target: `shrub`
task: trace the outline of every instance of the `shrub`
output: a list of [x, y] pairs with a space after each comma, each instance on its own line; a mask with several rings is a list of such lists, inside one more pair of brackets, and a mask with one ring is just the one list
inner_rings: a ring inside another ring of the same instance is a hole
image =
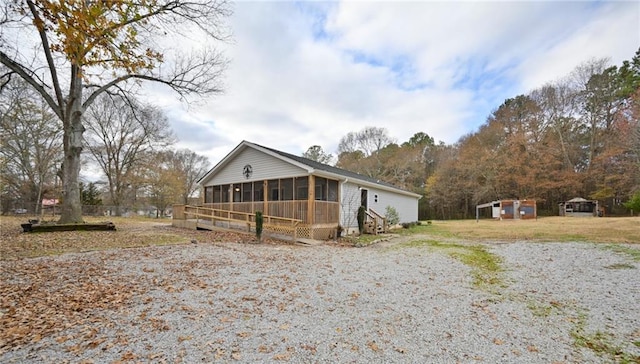
[[399, 220], [399, 215], [397, 211], [394, 207], [390, 206], [387, 206], [385, 210], [385, 218], [387, 219], [387, 223], [392, 226], [398, 224]]
[[357, 221], [360, 235], [361, 234], [364, 232], [364, 223], [365, 219], [366, 209], [364, 206], [360, 206], [357, 213]]
[[637, 213], [640, 212], [640, 191], [637, 191], [629, 201], [623, 204], [625, 207]]
[[258, 242], [261, 242], [261, 236], [263, 229], [263, 216], [262, 212], [258, 211], [255, 213], [256, 227], [256, 235]]
[[401, 224], [403, 228], [407, 229], [416, 226], [421, 226], [421, 222], [420, 221], [416, 221], [414, 222], [405, 222]]

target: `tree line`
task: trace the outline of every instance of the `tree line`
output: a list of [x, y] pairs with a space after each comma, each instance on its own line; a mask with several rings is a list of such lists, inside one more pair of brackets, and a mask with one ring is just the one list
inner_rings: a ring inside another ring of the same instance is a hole
[[[23, 0], [4, 3], [0, 8], [0, 78], [0, 91], [15, 79], [20, 79], [49, 110], [47, 114], [60, 132], [54, 142], [62, 144], [63, 158], [56, 171], [38, 171], [40, 175], [55, 173], [59, 178], [62, 201], [59, 223], [82, 223], [82, 205], [79, 179], [81, 167], [84, 160], [86, 121], [85, 112], [106, 95], [130, 100], [143, 82], [151, 82], [176, 92], [182, 99], [221, 92], [220, 78], [228, 62], [214, 45], [229, 38], [224, 19], [232, 13], [228, 0], [152, 1], [83, 1]], [[116, 202], [124, 192], [121, 183], [133, 186], [132, 182], [122, 182], [121, 177], [136, 181], [130, 172], [109, 169], [109, 180], [110, 198]], [[37, 200], [47, 182], [22, 176], [40, 192], [28, 198]], [[34, 173], [8, 164], [16, 162], [3, 156], [3, 166], [14, 168], [16, 173]], [[129, 169], [130, 156], [122, 156], [128, 161], [108, 162]], [[135, 115], [142, 116], [148, 110], [138, 109]], [[172, 163], [160, 157], [162, 165]]]
[[[153, 131], [153, 125], [144, 122], [151, 119], [162, 123], [163, 118], [152, 106], [140, 104], [133, 96], [142, 82], [152, 82], [175, 91], [181, 98], [221, 92], [220, 77], [228, 63], [214, 46], [229, 37], [223, 20], [231, 14], [228, 0], [213, 0], [133, 2], [23, 0], [0, 6], [0, 85], [2, 121], [1, 191], [3, 208], [20, 197], [37, 203], [57, 188], [62, 199], [61, 223], [82, 222], [80, 175], [81, 165], [91, 156], [107, 177], [110, 203], [120, 205], [125, 201], [134, 201], [146, 187], [145, 196], [155, 196], [159, 208], [169, 196], [188, 196], [186, 187], [172, 187], [167, 183], [156, 183], [153, 191], [150, 181], [163, 181], [180, 168], [188, 168], [190, 158], [171, 156], [171, 136], [161, 134], [136, 146], [135, 131]], [[501, 198], [537, 198], [542, 213], [553, 213], [559, 201], [579, 195], [601, 200], [611, 213], [622, 210], [621, 203], [638, 191], [638, 113], [639, 54], [617, 67], [596, 59], [579, 67], [568, 77], [503, 102], [477, 131], [465, 136], [455, 144], [436, 143], [428, 134], [420, 132], [399, 145], [384, 128], [368, 128], [342, 137], [335, 164], [423, 194], [420, 217], [456, 218], [470, 216], [476, 203]], [[117, 119], [108, 119], [110, 107], [119, 108], [140, 128], [128, 131]], [[99, 116], [113, 123], [93, 128], [90, 120]], [[106, 129], [122, 126], [117, 138], [108, 138]], [[179, 42], [193, 47], [177, 50], [171, 47]], [[143, 164], [157, 167], [145, 172]]]
[[[97, 98], [84, 113], [83, 124], [86, 129], [83, 135], [83, 164], [91, 163], [99, 169], [103, 178], [97, 181], [80, 182], [80, 195], [83, 206], [107, 205], [113, 208], [113, 213], [120, 215], [125, 209], [153, 205], [161, 212], [174, 203], [188, 203], [198, 188], [196, 182], [208, 169], [210, 164], [207, 158], [187, 149], [174, 150], [175, 139], [165, 116], [157, 106], [142, 103], [131, 96], [114, 95], [105, 93]], [[54, 115], [38, 93], [26, 85], [23, 80], [17, 78], [5, 83], [0, 94], [0, 126], [1, 144], [0, 153], [2, 165], [0, 176], [1, 186], [0, 195], [2, 214], [17, 209], [25, 209], [36, 214], [40, 213], [42, 199], [58, 199], [61, 195], [61, 168], [64, 158], [61, 121]]]
[[576, 197], [599, 200], [608, 215], [630, 213], [624, 203], [640, 197], [640, 49], [633, 58], [616, 67], [605, 60], [592, 60], [579, 66], [567, 76], [527, 93], [506, 100], [490, 114], [478, 130], [463, 136], [454, 144], [436, 143], [427, 133], [419, 132], [399, 145], [386, 128], [370, 127], [344, 135], [339, 144], [336, 158], [323, 152], [321, 146], [312, 146], [302, 155], [311, 159], [334, 162], [336, 166], [391, 183], [401, 188], [424, 195], [420, 202], [420, 218], [454, 219], [474, 217], [476, 204], [502, 199], [536, 199], [540, 215], [554, 215], [558, 213], [558, 203]]

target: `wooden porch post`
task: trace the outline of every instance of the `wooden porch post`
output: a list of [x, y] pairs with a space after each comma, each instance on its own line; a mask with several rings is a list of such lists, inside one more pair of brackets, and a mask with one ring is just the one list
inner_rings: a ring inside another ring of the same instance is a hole
[[268, 182], [267, 180], [263, 180], [263, 215], [269, 215], [268, 206], [268, 194], [269, 196], [268, 189]]
[[315, 179], [314, 175], [309, 175], [308, 180], [308, 199], [307, 218], [307, 222], [309, 225], [313, 225], [315, 221]]

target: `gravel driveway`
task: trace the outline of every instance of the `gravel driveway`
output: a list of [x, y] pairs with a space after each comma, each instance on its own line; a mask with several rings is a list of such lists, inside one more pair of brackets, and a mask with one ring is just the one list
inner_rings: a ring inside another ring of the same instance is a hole
[[[105, 251], [26, 260], [0, 262], [0, 271], [4, 295], [0, 304], [0, 324], [5, 324], [0, 341], [0, 363], [46, 362], [241, 362], [440, 363], [564, 363], [637, 362], [640, 358], [640, 263], [630, 255], [591, 243], [532, 243], [484, 244], [486, 249], [501, 259], [501, 284], [488, 290], [473, 285], [473, 268], [450, 255], [428, 246], [408, 247], [394, 241], [359, 249], [323, 245], [314, 247], [211, 243]], [[640, 249], [637, 244], [624, 249]]]

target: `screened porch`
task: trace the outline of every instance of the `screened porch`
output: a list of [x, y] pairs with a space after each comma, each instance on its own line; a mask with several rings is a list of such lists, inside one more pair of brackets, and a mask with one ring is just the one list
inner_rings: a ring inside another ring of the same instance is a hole
[[298, 177], [208, 186], [204, 187], [204, 206], [216, 209], [249, 213], [259, 211], [266, 215], [301, 220], [303, 224], [309, 225], [326, 224], [339, 224], [339, 182], [335, 180], [311, 175]]

